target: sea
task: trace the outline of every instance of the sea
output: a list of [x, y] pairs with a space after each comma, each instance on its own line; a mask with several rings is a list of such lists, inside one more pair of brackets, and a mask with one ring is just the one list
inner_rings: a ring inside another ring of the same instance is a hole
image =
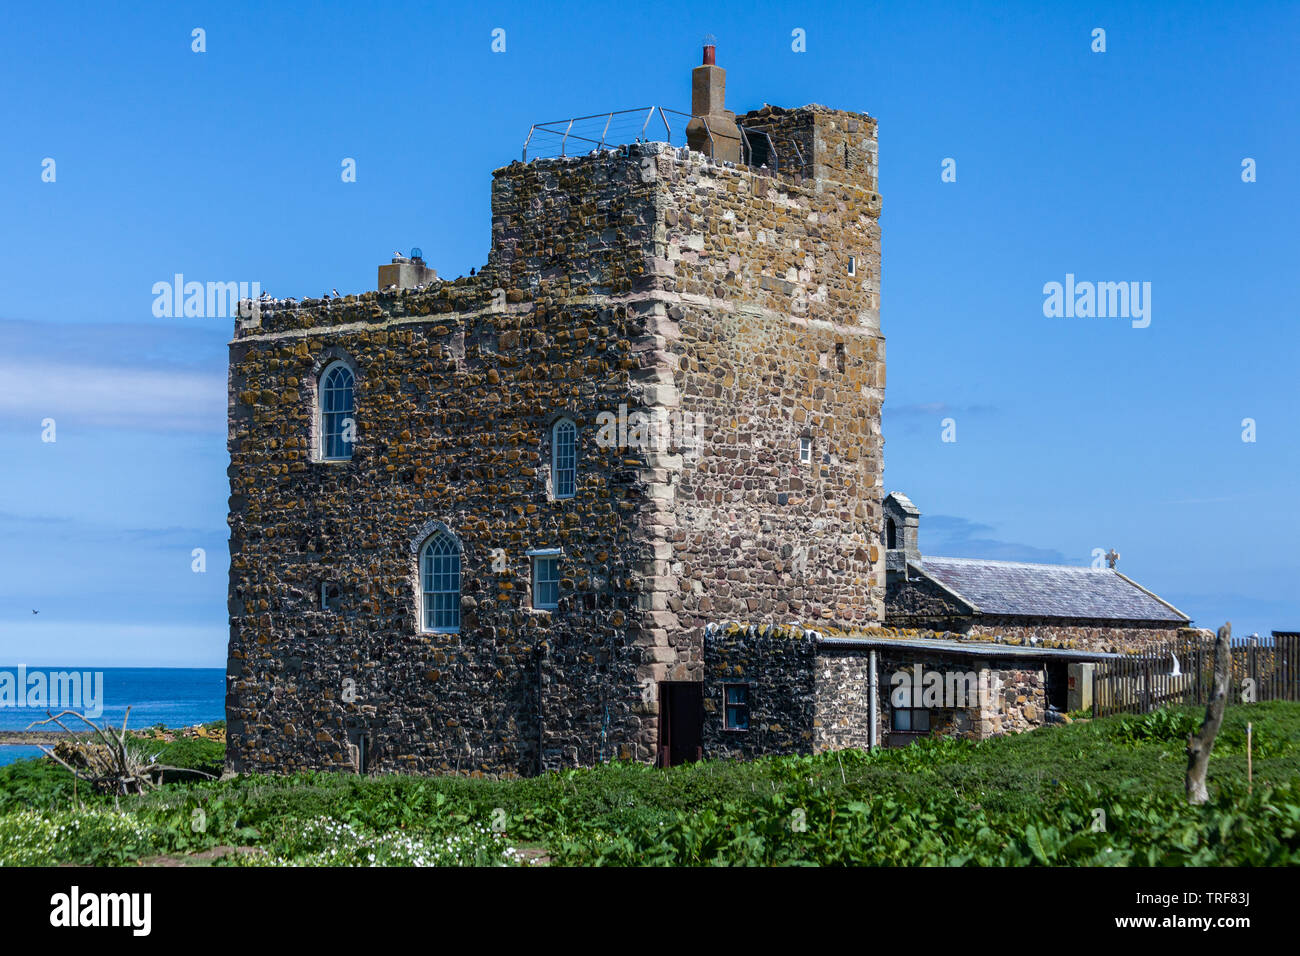
[[[160, 724], [170, 728], [181, 728], [224, 719], [225, 670], [218, 668], [86, 668], [28, 666], [27, 671], [90, 671], [103, 674], [103, 714], [94, 721], [101, 726], [106, 722], [120, 728], [127, 706], [131, 708], [127, 729], [141, 729]], [[24, 730], [34, 721], [46, 719], [46, 708], [0, 706], [0, 730]], [[42, 755], [37, 747], [25, 745], [0, 745], [0, 765]], [[79, 721], [65, 718], [63, 722], [72, 730], [85, 726]], [[0, 670], [16, 671], [15, 667], [5, 667]]]

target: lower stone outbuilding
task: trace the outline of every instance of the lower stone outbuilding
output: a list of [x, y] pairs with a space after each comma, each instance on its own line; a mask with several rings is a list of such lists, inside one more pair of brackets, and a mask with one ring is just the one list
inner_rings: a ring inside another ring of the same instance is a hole
[[812, 753], [841, 748], [896, 747], [927, 736], [952, 736], [976, 740], [1037, 728], [1052, 721], [1068, 721], [1067, 712], [1088, 706], [1093, 664], [1120, 656], [1115, 653], [964, 638], [954, 633], [906, 631], [879, 628], [851, 634], [784, 626], [729, 624], [708, 626], [704, 641], [705, 670], [700, 756], [747, 759], [773, 753]]

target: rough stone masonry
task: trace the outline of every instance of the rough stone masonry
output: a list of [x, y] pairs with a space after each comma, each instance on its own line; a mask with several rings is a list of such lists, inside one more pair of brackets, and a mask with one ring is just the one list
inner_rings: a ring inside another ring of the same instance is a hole
[[[264, 309], [234, 332], [229, 371], [230, 530], [228, 764], [239, 771], [317, 768], [522, 774], [613, 758], [655, 760], [662, 683], [704, 680], [704, 625], [717, 620], [832, 622], [845, 629], [879, 623], [883, 616], [881, 408], [886, 358], [879, 323], [880, 251], [876, 122], [864, 114], [811, 106], [792, 110], [769, 107], [735, 117], [758, 167], [654, 142], [577, 157], [514, 163], [492, 174], [492, 243], [487, 265], [475, 276]], [[420, 548], [440, 531], [453, 535], [461, 548], [460, 625], [455, 633], [427, 631], [421, 620]], [[321, 458], [319, 377], [338, 361], [355, 377], [355, 441], [345, 461]], [[662, 445], [597, 441], [601, 415], [636, 414], [697, 424], [699, 442]], [[577, 424], [575, 494], [554, 494], [550, 427], [563, 417]], [[529, 551], [560, 550], [558, 607], [534, 608]]]

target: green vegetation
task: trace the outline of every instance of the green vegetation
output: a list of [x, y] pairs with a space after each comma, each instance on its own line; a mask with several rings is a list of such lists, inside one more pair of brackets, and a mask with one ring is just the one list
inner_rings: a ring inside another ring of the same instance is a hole
[[[68, 772], [41, 760], [0, 767], [0, 864], [112, 864], [169, 855], [222, 864], [483, 865], [547, 861], [558, 864], [848, 865], [1280, 865], [1300, 863], [1300, 704], [1274, 702], [1230, 707], [1211, 761], [1209, 804], [1191, 808], [1183, 797], [1186, 733], [1200, 721], [1197, 709], [1177, 709], [1077, 723], [979, 743], [935, 739], [903, 749], [760, 759], [751, 763], [711, 762], [663, 771], [625, 763], [513, 781], [308, 773], [285, 777], [247, 776], [225, 781], [171, 781], [155, 792], [118, 801], [80, 792], [75, 806]], [[186, 738], [166, 745], [161, 761], [212, 770], [221, 762], [221, 743]], [[1253, 721], [1253, 789], [1246, 781], [1246, 720]], [[252, 848], [221, 856], [218, 847]]]

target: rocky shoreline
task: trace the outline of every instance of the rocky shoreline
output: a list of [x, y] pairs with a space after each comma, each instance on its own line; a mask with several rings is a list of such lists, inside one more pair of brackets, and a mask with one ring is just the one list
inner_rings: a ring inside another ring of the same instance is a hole
[[[65, 732], [56, 729], [0, 730], [0, 745], [52, 746], [60, 741], [94, 739], [95, 733], [88, 731]], [[225, 727], [215, 728], [205, 725], [177, 729], [151, 728], [129, 731], [129, 736], [168, 742], [184, 738], [199, 738], [217, 740], [225, 740]]]

